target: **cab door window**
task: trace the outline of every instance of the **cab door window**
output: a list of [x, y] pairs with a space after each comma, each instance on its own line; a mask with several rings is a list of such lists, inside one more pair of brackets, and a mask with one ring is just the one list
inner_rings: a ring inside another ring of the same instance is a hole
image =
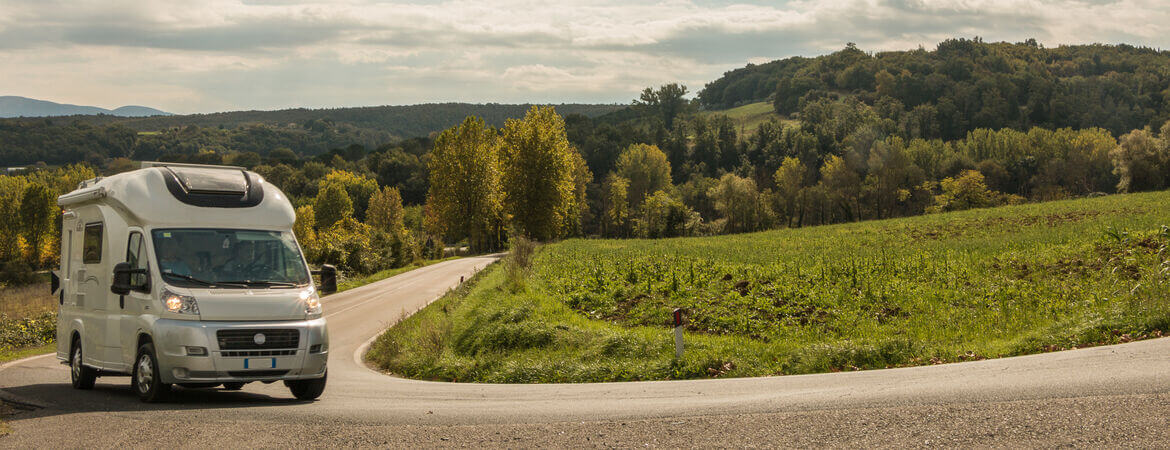
[[[131, 233], [129, 237], [126, 257], [126, 261], [134, 269], [147, 269], [148, 259], [146, 252], [146, 246], [143, 240], [143, 234], [136, 231]], [[131, 275], [131, 286], [142, 286], [146, 285], [147, 273], [136, 273]]]

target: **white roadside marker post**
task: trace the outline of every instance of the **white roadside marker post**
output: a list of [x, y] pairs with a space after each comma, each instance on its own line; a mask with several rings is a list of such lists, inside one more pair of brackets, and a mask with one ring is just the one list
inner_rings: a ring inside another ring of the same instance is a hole
[[676, 358], [682, 358], [684, 350], [683, 329], [683, 317], [682, 315], [683, 311], [680, 307], [673, 310], [674, 336]]

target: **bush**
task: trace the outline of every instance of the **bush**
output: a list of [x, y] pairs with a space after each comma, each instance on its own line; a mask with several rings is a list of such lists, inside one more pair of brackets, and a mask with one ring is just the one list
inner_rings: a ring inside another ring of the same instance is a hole
[[36, 282], [36, 274], [29, 265], [21, 261], [5, 261], [0, 267], [0, 282], [9, 285], [24, 285]]
[[0, 316], [0, 351], [39, 346], [54, 342], [56, 333], [56, 312], [46, 312], [36, 316], [18, 319], [10, 318], [6, 316]]

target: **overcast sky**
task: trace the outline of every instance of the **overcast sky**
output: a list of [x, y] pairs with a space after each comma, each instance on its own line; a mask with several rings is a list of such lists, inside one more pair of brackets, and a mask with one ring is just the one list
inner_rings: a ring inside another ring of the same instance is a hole
[[945, 38], [982, 36], [987, 41], [1021, 41], [1032, 36], [1048, 47], [1069, 43], [1122, 43], [1170, 49], [1170, 0], [844, 0], [765, 2], [688, 1], [571, 3], [510, 1], [325, 1], [310, 3], [279, 0], [117, 1], [0, 0], [0, 95], [18, 95], [66, 103], [113, 107], [135, 103], [180, 113], [297, 107], [328, 107], [439, 102], [629, 102], [642, 87], [680, 80], [694, 92], [723, 72], [743, 65], [796, 55], [814, 56], [839, 49], [853, 41], [866, 51], [930, 48]]

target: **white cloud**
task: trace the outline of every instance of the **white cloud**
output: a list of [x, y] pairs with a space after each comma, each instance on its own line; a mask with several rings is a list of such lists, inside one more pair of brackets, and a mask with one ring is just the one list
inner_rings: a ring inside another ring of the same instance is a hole
[[745, 64], [796, 55], [815, 55], [839, 49], [848, 41], [872, 51], [929, 47], [946, 38], [980, 36], [990, 41], [1036, 38], [1046, 45], [1099, 42], [1170, 47], [1170, 6], [1163, 0], [1086, 1], [1082, 0], [798, 0], [785, 3], [707, 0], [671, 0], [649, 3], [606, 1], [577, 5], [515, 0], [495, 2], [457, 0], [419, 3], [350, 0], [307, 2], [268, 0], [161, 1], [157, 2], [112, 1], [0, 0], [0, 77], [5, 94], [111, 107], [139, 103], [179, 112], [307, 106], [320, 107], [443, 101], [502, 102], [627, 102], [643, 87], [681, 80], [694, 91], [723, 72]]

